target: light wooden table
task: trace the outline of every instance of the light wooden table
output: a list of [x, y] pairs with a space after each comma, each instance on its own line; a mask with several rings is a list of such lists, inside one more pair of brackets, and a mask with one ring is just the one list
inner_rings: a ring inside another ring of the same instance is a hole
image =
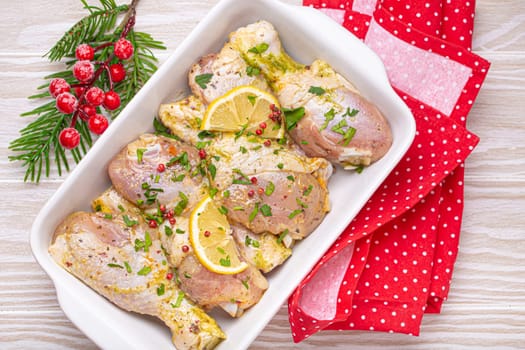
[[[481, 142], [467, 162], [465, 213], [460, 250], [449, 299], [444, 305], [442, 315], [425, 315], [420, 337], [370, 332], [323, 332], [298, 345], [292, 343], [284, 305], [251, 348], [310, 349], [315, 348], [338, 349], [434, 349], [525, 348], [525, 47], [525, 2], [521, 0], [478, 0], [474, 38], [474, 50], [493, 63], [486, 82], [470, 116], [469, 128], [481, 137]], [[19, 165], [7, 162], [8, 143], [27, 122], [19, 114], [34, 107], [26, 98], [42, 81], [42, 77], [58, 70], [58, 65], [50, 64], [41, 57], [72, 23], [85, 14], [79, 2], [67, 0], [41, 1], [34, 0], [16, 1], [0, 0], [0, 109], [4, 126], [0, 128], [0, 210], [2, 217], [0, 224], [0, 349], [96, 349], [95, 345], [68, 321], [57, 304], [54, 287], [50, 280], [33, 259], [28, 242], [30, 228], [37, 213], [63, 180], [55, 175], [37, 185], [22, 182], [24, 171]], [[187, 1], [141, 0], [137, 26], [165, 43], [170, 53], [217, 1], [213, 0]], [[300, 4], [300, 0], [289, 0], [285, 2]], [[161, 62], [168, 54], [160, 53]]]

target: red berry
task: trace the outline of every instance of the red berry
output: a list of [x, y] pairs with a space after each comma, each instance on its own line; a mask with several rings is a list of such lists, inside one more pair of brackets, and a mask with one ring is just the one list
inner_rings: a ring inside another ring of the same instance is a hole
[[104, 102], [105, 98], [105, 94], [103, 90], [97, 87], [90, 87], [86, 92], [85, 97], [87, 101], [88, 102], [94, 106], [98, 106], [102, 104]]
[[119, 63], [115, 63], [110, 66], [109, 69], [111, 80], [116, 83], [121, 81], [125, 78], [126, 74], [126, 73], [125, 69], [123, 65]]
[[159, 165], [158, 163], [157, 170], [159, 172], [164, 172], [166, 168], [165, 169], [165, 164], [161, 163]]
[[255, 191], [253, 190], [249, 190], [247, 194], [248, 194], [249, 197], [253, 197], [255, 193]]
[[255, 133], [258, 135], [262, 135], [263, 131], [262, 129], [256, 129]]
[[181, 247], [183, 252], [186, 253], [189, 251], [189, 247], [188, 245], [184, 245]]
[[158, 226], [156, 221], [152, 219], [153, 220], [150, 220], [148, 225], [149, 225], [150, 228], [157, 228], [157, 226]]
[[170, 217], [172, 218], [169, 218], [169, 222], [172, 226], [173, 225], [176, 223], [176, 219], [174, 217]]
[[94, 67], [93, 65], [90, 61], [84, 60], [80, 61], [77, 61], [73, 67], [73, 73], [76, 78], [81, 82], [86, 82], [90, 80], [93, 76], [94, 74]]
[[80, 114], [80, 117], [85, 120], [86, 120], [90, 119], [88, 118], [96, 114], [96, 109], [94, 106], [87, 104], [83, 104], [85, 105], [81, 105], [79, 108], [83, 113]]
[[121, 102], [120, 97], [116, 92], [112, 91], [105, 92], [104, 107], [109, 110], [114, 110], [118, 108], [120, 106]]
[[79, 45], [78, 45], [75, 51], [75, 55], [78, 60], [93, 60], [94, 56], [94, 48], [87, 44], [81, 44]]
[[59, 136], [59, 141], [61, 145], [65, 148], [70, 149], [72, 149], [78, 146], [80, 139], [80, 135], [78, 131], [75, 129], [70, 127], [62, 130]]
[[78, 98], [84, 93], [86, 89], [83, 87], [75, 87], [74, 90], [75, 94]]
[[49, 86], [49, 91], [51, 95], [55, 98], [60, 94], [64, 92], [69, 92], [70, 90], [70, 85], [64, 79], [60, 78], [56, 78], [51, 81], [51, 82]]
[[267, 125], [265, 122], [261, 122], [259, 125], [260, 128], [262, 129], [266, 129]]
[[259, 195], [262, 195], [265, 191], [263, 188], [259, 187], [257, 191]]
[[159, 205], [159, 209], [162, 213], [166, 212], [166, 206], [164, 204], [160, 204], [162, 205]]
[[204, 236], [207, 237], [209, 237], [211, 234], [211, 232], [207, 230], [204, 232]]
[[101, 134], [107, 129], [108, 125], [108, 121], [106, 117], [100, 114], [95, 114], [90, 117], [88, 121], [88, 126], [91, 131], [95, 134], [99, 135]]
[[167, 273], [166, 278], [168, 280], [172, 280], [173, 278], [173, 273], [169, 272], [171, 273]]
[[268, 139], [266, 140], [265, 140], [263, 144], [265, 145], [263, 146], [269, 147], [271, 145], [271, 141]]
[[130, 58], [133, 54], [133, 47], [132, 43], [128, 40], [124, 38], [120, 38], [114, 45], [114, 54], [120, 59], [125, 60]]
[[76, 108], [78, 103], [76, 97], [70, 93], [68, 92], [63, 92], [56, 97], [56, 106], [58, 110], [62, 113], [66, 114], [70, 114], [74, 112]]
[[258, 181], [256, 177], [252, 177], [250, 180], [252, 184], [257, 184]]
[[206, 155], [206, 151], [204, 149], [200, 149], [198, 153], [198, 154], [200, 158], [201, 159], [205, 159], [207, 154]]

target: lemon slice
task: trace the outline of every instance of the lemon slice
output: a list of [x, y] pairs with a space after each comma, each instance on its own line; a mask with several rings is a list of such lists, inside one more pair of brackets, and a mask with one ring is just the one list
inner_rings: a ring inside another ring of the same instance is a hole
[[202, 130], [220, 131], [229, 132], [237, 132], [244, 129], [247, 132], [251, 132], [265, 138], [283, 138], [285, 130], [282, 118], [270, 118], [274, 110], [281, 109], [278, 101], [274, 96], [267, 92], [253, 86], [241, 86], [231, 90], [227, 93], [213, 101], [207, 108], [201, 126]]
[[202, 200], [191, 213], [189, 229], [191, 243], [197, 258], [208, 270], [220, 274], [236, 274], [242, 272], [248, 267], [247, 263], [240, 260], [235, 245], [231, 232], [230, 226], [225, 215], [219, 209], [209, 196]]

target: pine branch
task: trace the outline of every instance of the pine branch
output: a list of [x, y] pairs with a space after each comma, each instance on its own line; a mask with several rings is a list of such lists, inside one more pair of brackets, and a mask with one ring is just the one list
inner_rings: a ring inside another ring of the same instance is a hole
[[[76, 60], [68, 60], [64, 62], [66, 69], [45, 77], [46, 83], [36, 88], [39, 92], [29, 97], [31, 99], [48, 99], [44, 104], [20, 115], [38, 117], [20, 131], [19, 137], [10, 143], [9, 149], [16, 154], [9, 156], [9, 161], [20, 161], [26, 169], [24, 181], [39, 182], [43, 172], [48, 178], [53, 162], [59, 175], [70, 170], [69, 158], [77, 164], [89, 150], [93, 141], [87, 122], [81, 119], [73, 120], [74, 116], [59, 113], [48, 91], [50, 81], [55, 78], [63, 78], [73, 86], [77, 82], [70, 69]], [[59, 60], [65, 57], [73, 57], [76, 46], [82, 43], [101, 44], [114, 42], [124, 35], [132, 42], [135, 52], [132, 58], [124, 63], [127, 73], [126, 79], [112, 87], [121, 97], [121, 106], [109, 115], [114, 119], [156, 70], [157, 60], [151, 50], [165, 48], [162, 42], [154, 40], [149, 34], [137, 32], [132, 29], [134, 22], [135, 8], [139, 0], [133, 0], [130, 5], [117, 6], [114, 0], [100, 0], [101, 7], [87, 5], [86, 0], [80, 0], [90, 14], [79, 21], [60, 39], [46, 55], [52, 61]], [[59, 144], [59, 133], [66, 127], [70, 126], [72, 122], [81, 136], [79, 146], [70, 151], [71, 158], [67, 157], [65, 149]], [[119, 60], [113, 55], [113, 45], [107, 45], [95, 53], [94, 61], [105, 62], [109, 65]], [[109, 90], [112, 86], [107, 72], [103, 71], [91, 85], [100, 87], [105, 91]], [[115, 28], [117, 16], [127, 11], [119, 26]]]
[[128, 10], [130, 6], [126, 5], [117, 6], [114, 0], [100, 0], [102, 8], [88, 5], [85, 0], [81, 0], [85, 8], [90, 11], [90, 15], [83, 18], [69, 29], [55, 45], [45, 55], [52, 61], [57, 61], [61, 59], [65, 56], [74, 56], [74, 50], [79, 44], [87, 42], [97, 42], [97, 38], [101, 37], [112, 28], [114, 27], [117, 20], [118, 15]]

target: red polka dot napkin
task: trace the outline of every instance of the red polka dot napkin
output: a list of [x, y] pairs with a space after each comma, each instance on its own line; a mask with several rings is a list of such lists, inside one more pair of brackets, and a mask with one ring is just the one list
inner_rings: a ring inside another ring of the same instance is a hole
[[303, 5], [318, 8], [360, 38], [383, 60], [392, 86], [413, 112], [417, 128], [415, 140], [405, 156], [335, 243], [289, 298], [289, 317], [294, 341], [298, 342], [323, 329], [356, 330], [373, 330], [418, 335], [424, 312], [438, 313], [447, 296], [458, 246], [463, 206], [463, 162], [477, 144], [478, 138], [465, 128], [466, 119], [491, 64], [470, 51], [475, 1], [445, 0], [352, 0], [304, 0]]

